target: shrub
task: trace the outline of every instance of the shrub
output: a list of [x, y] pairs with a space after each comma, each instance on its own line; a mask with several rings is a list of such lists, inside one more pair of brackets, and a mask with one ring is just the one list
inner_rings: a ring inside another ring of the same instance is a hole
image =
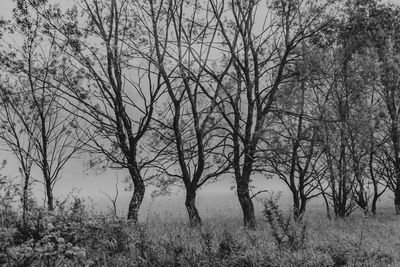
[[82, 264], [87, 263], [86, 258], [86, 251], [78, 244], [82, 239], [83, 226], [82, 222], [83, 212], [77, 219], [75, 208], [75, 201], [65, 206], [58, 206], [55, 210], [50, 212], [40, 207], [33, 207], [27, 215], [27, 223], [23, 225], [19, 222], [15, 223], [16, 229], [13, 234], [13, 240], [5, 252], [9, 261], [14, 266], [26, 266], [30, 265], [51, 266]]

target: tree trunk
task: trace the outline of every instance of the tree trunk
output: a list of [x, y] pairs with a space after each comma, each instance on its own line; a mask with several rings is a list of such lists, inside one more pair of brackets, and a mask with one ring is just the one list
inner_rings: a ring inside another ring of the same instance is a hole
[[329, 220], [333, 219], [332, 218], [330, 211], [330, 207], [329, 202], [324, 193], [323, 192], [323, 196], [326, 208], [326, 215]]
[[186, 196], [185, 205], [188, 213], [190, 225], [190, 227], [195, 227], [200, 226], [202, 225], [202, 221], [200, 216], [196, 207], [195, 198], [196, 200], [196, 191], [195, 189], [187, 188], [186, 191]]
[[144, 182], [140, 179], [134, 179], [139, 181], [134, 181], [134, 191], [128, 207], [128, 214], [127, 219], [133, 222], [133, 223], [137, 223], [138, 222], [138, 218], [139, 210], [144, 198], [145, 191], [145, 187]]
[[378, 198], [378, 195], [375, 193], [373, 197], [371, 207], [371, 211], [374, 216], [376, 215], [376, 206]]
[[303, 216], [305, 213], [306, 209], [307, 199], [305, 195], [303, 194], [302, 193], [298, 201], [297, 202], [297, 207], [294, 207], [294, 220], [297, 221], [301, 221]]
[[[52, 183], [51, 178], [50, 169], [47, 158], [47, 146], [44, 146], [43, 150], [44, 150], [43, 154], [45, 155], [43, 159], [42, 160], [42, 171], [44, 178], [45, 187], [47, 200], [47, 207], [49, 211], [53, 211], [54, 209], [54, 199], [52, 189]], [[44, 136], [43, 139], [43, 143], [45, 143], [45, 138]]]
[[302, 197], [299, 213], [300, 211], [300, 218], [302, 218], [306, 211], [307, 199], [305, 198], [303, 199]]
[[23, 213], [23, 224], [24, 228], [26, 227], [27, 219], [28, 204], [29, 188], [29, 177], [25, 176], [24, 183], [22, 199]]
[[369, 166], [370, 176], [372, 181], [374, 194], [373, 193], [373, 197], [371, 205], [371, 212], [373, 215], [374, 217], [376, 214], [376, 207], [377, 201], [380, 195], [379, 196], [378, 189], [378, 183], [376, 180], [376, 179], [373, 166], [374, 153], [374, 149], [373, 134], [371, 134], [371, 142], [372, 146], [370, 151]]
[[47, 202], [48, 210], [50, 211], [54, 210], [54, 200], [51, 184], [49, 180], [48, 182], [46, 178], [46, 188]]
[[345, 217], [345, 213], [343, 208], [340, 206], [338, 206], [336, 210], [336, 214], [335, 214], [337, 218], [343, 218]]
[[300, 201], [298, 193], [296, 189], [297, 188], [291, 188], [293, 200], [293, 216], [296, 221], [300, 220], [301, 215], [300, 210]]
[[363, 188], [360, 185], [360, 191], [355, 193], [355, 198], [357, 205], [365, 212], [363, 213], [368, 213], [368, 199], [365, 195], [364, 192], [365, 192]]
[[397, 187], [394, 193], [395, 193], [394, 200], [395, 209], [396, 215], [400, 215], [400, 186], [397, 186]]
[[347, 199], [345, 198], [341, 199], [340, 199], [336, 209], [335, 212], [336, 217], [339, 218], [343, 219], [343, 218], [347, 217], [348, 213], [347, 214], [346, 207]]
[[244, 221], [244, 226], [250, 229], [255, 229], [256, 225], [256, 221], [255, 217], [254, 206], [250, 196], [248, 183], [244, 182], [237, 182], [237, 193], [240, 204], [242, 209]]

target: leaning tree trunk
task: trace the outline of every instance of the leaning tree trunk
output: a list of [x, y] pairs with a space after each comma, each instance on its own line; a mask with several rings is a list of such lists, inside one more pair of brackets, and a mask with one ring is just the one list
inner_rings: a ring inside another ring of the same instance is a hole
[[196, 202], [195, 204], [196, 196], [196, 189], [190, 188], [186, 188], [186, 194], [185, 205], [188, 213], [190, 225], [192, 227], [202, 226], [202, 221], [198, 211], [196, 207]]
[[138, 222], [139, 212], [140, 206], [142, 205], [145, 189], [143, 181], [142, 183], [135, 183], [134, 186], [133, 194], [130, 203], [129, 201], [128, 216], [128, 220], [133, 221], [131, 222], [136, 223]]
[[373, 180], [374, 192], [372, 199], [371, 210], [371, 211], [374, 216], [376, 215], [377, 209], [377, 204], [378, 200], [385, 191], [386, 190], [382, 190], [380, 193], [378, 190], [378, 182], [374, 181]]
[[237, 181], [237, 193], [240, 204], [242, 209], [244, 221], [244, 226], [250, 229], [255, 229], [256, 225], [256, 221], [255, 217], [254, 206], [252, 200], [250, 196], [249, 187], [249, 183], [244, 181]]
[[128, 220], [134, 223], [138, 223], [139, 211], [140, 207], [142, 204], [144, 198], [145, 188], [144, 182], [136, 170], [129, 170], [130, 173], [132, 178], [134, 189], [133, 188], [133, 193], [130, 203], [129, 201], [128, 214]]

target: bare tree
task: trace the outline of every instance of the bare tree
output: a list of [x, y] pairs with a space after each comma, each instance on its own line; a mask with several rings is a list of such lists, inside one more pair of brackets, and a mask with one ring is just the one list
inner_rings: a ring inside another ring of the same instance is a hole
[[[215, 52], [213, 46], [216, 41], [217, 26], [218, 22], [209, 10], [210, 4], [205, 1], [196, 0], [190, 4], [180, 0], [171, 0], [157, 5], [152, 1], [148, 1], [149, 11], [143, 10], [144, 15], [147, 11], [151, 20], [149, 24], [156, 54], [156, 59], [154, 63], [159, 69], [166, 87], [170, 102], [166, 105], [166, 109], [158, 119], [160, 126], [157, 133], [156, 149], [160, 150], [160, 143], [165, 143], [165, 149], [162, 155], [160, 171], [166, 175], [168, 179], [176, 179], [184, 185], [186, 193], [185, 203], [191, 226], [196, 226], [202, 223], [200, 216], [195, 203], [197, 190], [208, 182], [217, 178], [230, 168], [224, 149], [226, 139], [220, 138], [221, 130], [218, 125], [222, 120], [216, 113], [217, 98], [222, 86], [221, 82], [227, 74], [230, 63], [218, 74], [217, 82], [207, 80], [205, 69], [209, 67], [212, 61], [212, 56]], [[165, 13], [161, 18], [159, 14], [165, 9]], [[144, 26], [148, 23], [143, 21]]]
[[[19, 155], [20, 162], [25, 161], [23, 171], [27, 181], [30, 174], [32, 162], [39, 167], [43, 175], [43, 183], [45, 187], [48, 210], [54, 209], [54, 202], [53, 189], [55, 184], [61, 177], [61, 172], [67, 163], [79, 149], [79, 143], [75, 137], [80, 133], [71, 124], [75, 119], [73, 112], [69, 113], [64, 112], [65, 102], [61, 101], [60, 90], [61, 83], [54, 83], [55, 69], [60, 66], [60, 55], [55, 43], [55, 39], [44, 40], [41, 32], [43, 21], [38, 14], [29, 12], [26, 2], [19, 1], [14, 11], [15, 21], [11, 32], [19, 35], [15, 38], [23, 38], [22, 46], [17, 45], [10, 51], [3, 53], [1, 58], [5, 64], [5, 70], [11, 80], [9, 84], [14, 84], [17, 88], [13, 90], [7, 89], [3, 90], [4, 96], [3, 101], [9, 99], [5, 108], [6, 114], [14, 113], [14, 117], [8, 117], [9, 120], [15, 119], [13, 127], [18, 123], [20, 128], [18, 133], [14, 132], [14, 141], [9, 140], [20, 147], [16, 150]], [[28, 145], [25, 149], [22, 144], [23, 137]], [[4, 37], [3, 42], [11, 47]]]

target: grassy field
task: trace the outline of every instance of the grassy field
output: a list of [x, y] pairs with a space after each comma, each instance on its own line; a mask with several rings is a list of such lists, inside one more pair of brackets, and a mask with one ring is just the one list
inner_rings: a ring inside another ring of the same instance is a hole
[[104, 201], [92, 206], [90, 199], [82, 200], [79, 194], [69, 197], [69, 201], [58, 206], [55, 212], [49, 213], [39, 207], [35, 207], [30, 211], [27, 227], [21, 227], [19, 213], [8, 214], [0, 227], [0, 266], [245, 266], [400, 266], [400, 218], [395, 216], [389, 195], [384, 196], [378, 204], [378, 216], [365, 215], [358, 211], [345, 219], [328, 219], [322, 202], [319, 198], [310, 202], [306, 214], [301, 224], [289, 219], [291, 203], [290, 195], [284, 192], [274, 204], [281, 212], [272, 212], [270, 217], [265, 216], [263, 201], [254, 201], [258, 224], [256, 230], [245, 229], [242, 225], [241, 211], [235, 194], [225, 183], [213, 191], [207, 190], [199, 192], [197, 202], [204, 224], [201, 228], [189, 228], [184, 202], [184, 192], [152, 199], [148, 194], [141, 210], [139, 225], [133, 225], [124, 221], [126, 205], [129, 201], [129, 193], [118, 198], [119, 218], [114, 218], [106, 207], [109, 203]]
[[218, 216], [213, 219], [209, 218], [201, 229], [189, 229], [183, 222], [152, 220], [148, 222], [146, 229], [147, 236], [156, 251], [163, 251], [165, 257], [177, 257], [176, 263], [171, 266], [264, 266], [400, 266], [400, 219], [393, 215], [392, 209], [383, 209], [377, 217], [367, 216], [356, 214], [344, 220], [328, 220], [322, 210], [309, 212], [300, 226], [292, 222], [294, 230], [288, 231], [287, 239], [299, 237], [300, 233], [305, 226], [305, 241], [291, 246], [289, 241], [280, 247], [274, 235], [275, 233], [265, 218], [260, 217], [258, 221], [258, 227], [256, 231], [250, 231], [243, 228], [240, 219], [234, 217], [230, 218], [222, 218]]
[[122, 220], [114, 219], [108, 214], [94, 214], [83, 205], [71, 203], [50, 214], [40, 209], [32, 213], [28, 231], [24, 231], [12, 224], [0, 230], [0, 266], [400, 266], [400, 218], [395, 216], [391, 207], [380, 207], [379, 214], [375, 217], [356, 212], [347, 219], [336, 219], [328, 220], [323, 209], [317, 206], [310, 207], [302, 223], [296, 223], [292, 221], [278, 220], [288, 217], [289, 211], [277, 213], [268, 221], [258, 207], [258, 225], [256, 230], [248, 230], [242, 227], [242, 222], [236, 209], [227, 206], [224, 213], [212, 211], [203, 206], [204, 224], [201, 228], [189, 229], [185, 215], [176, 216], [177, 213], [165, 214], [155, 213], [150, 204], [139, 225], [131, 225]]

